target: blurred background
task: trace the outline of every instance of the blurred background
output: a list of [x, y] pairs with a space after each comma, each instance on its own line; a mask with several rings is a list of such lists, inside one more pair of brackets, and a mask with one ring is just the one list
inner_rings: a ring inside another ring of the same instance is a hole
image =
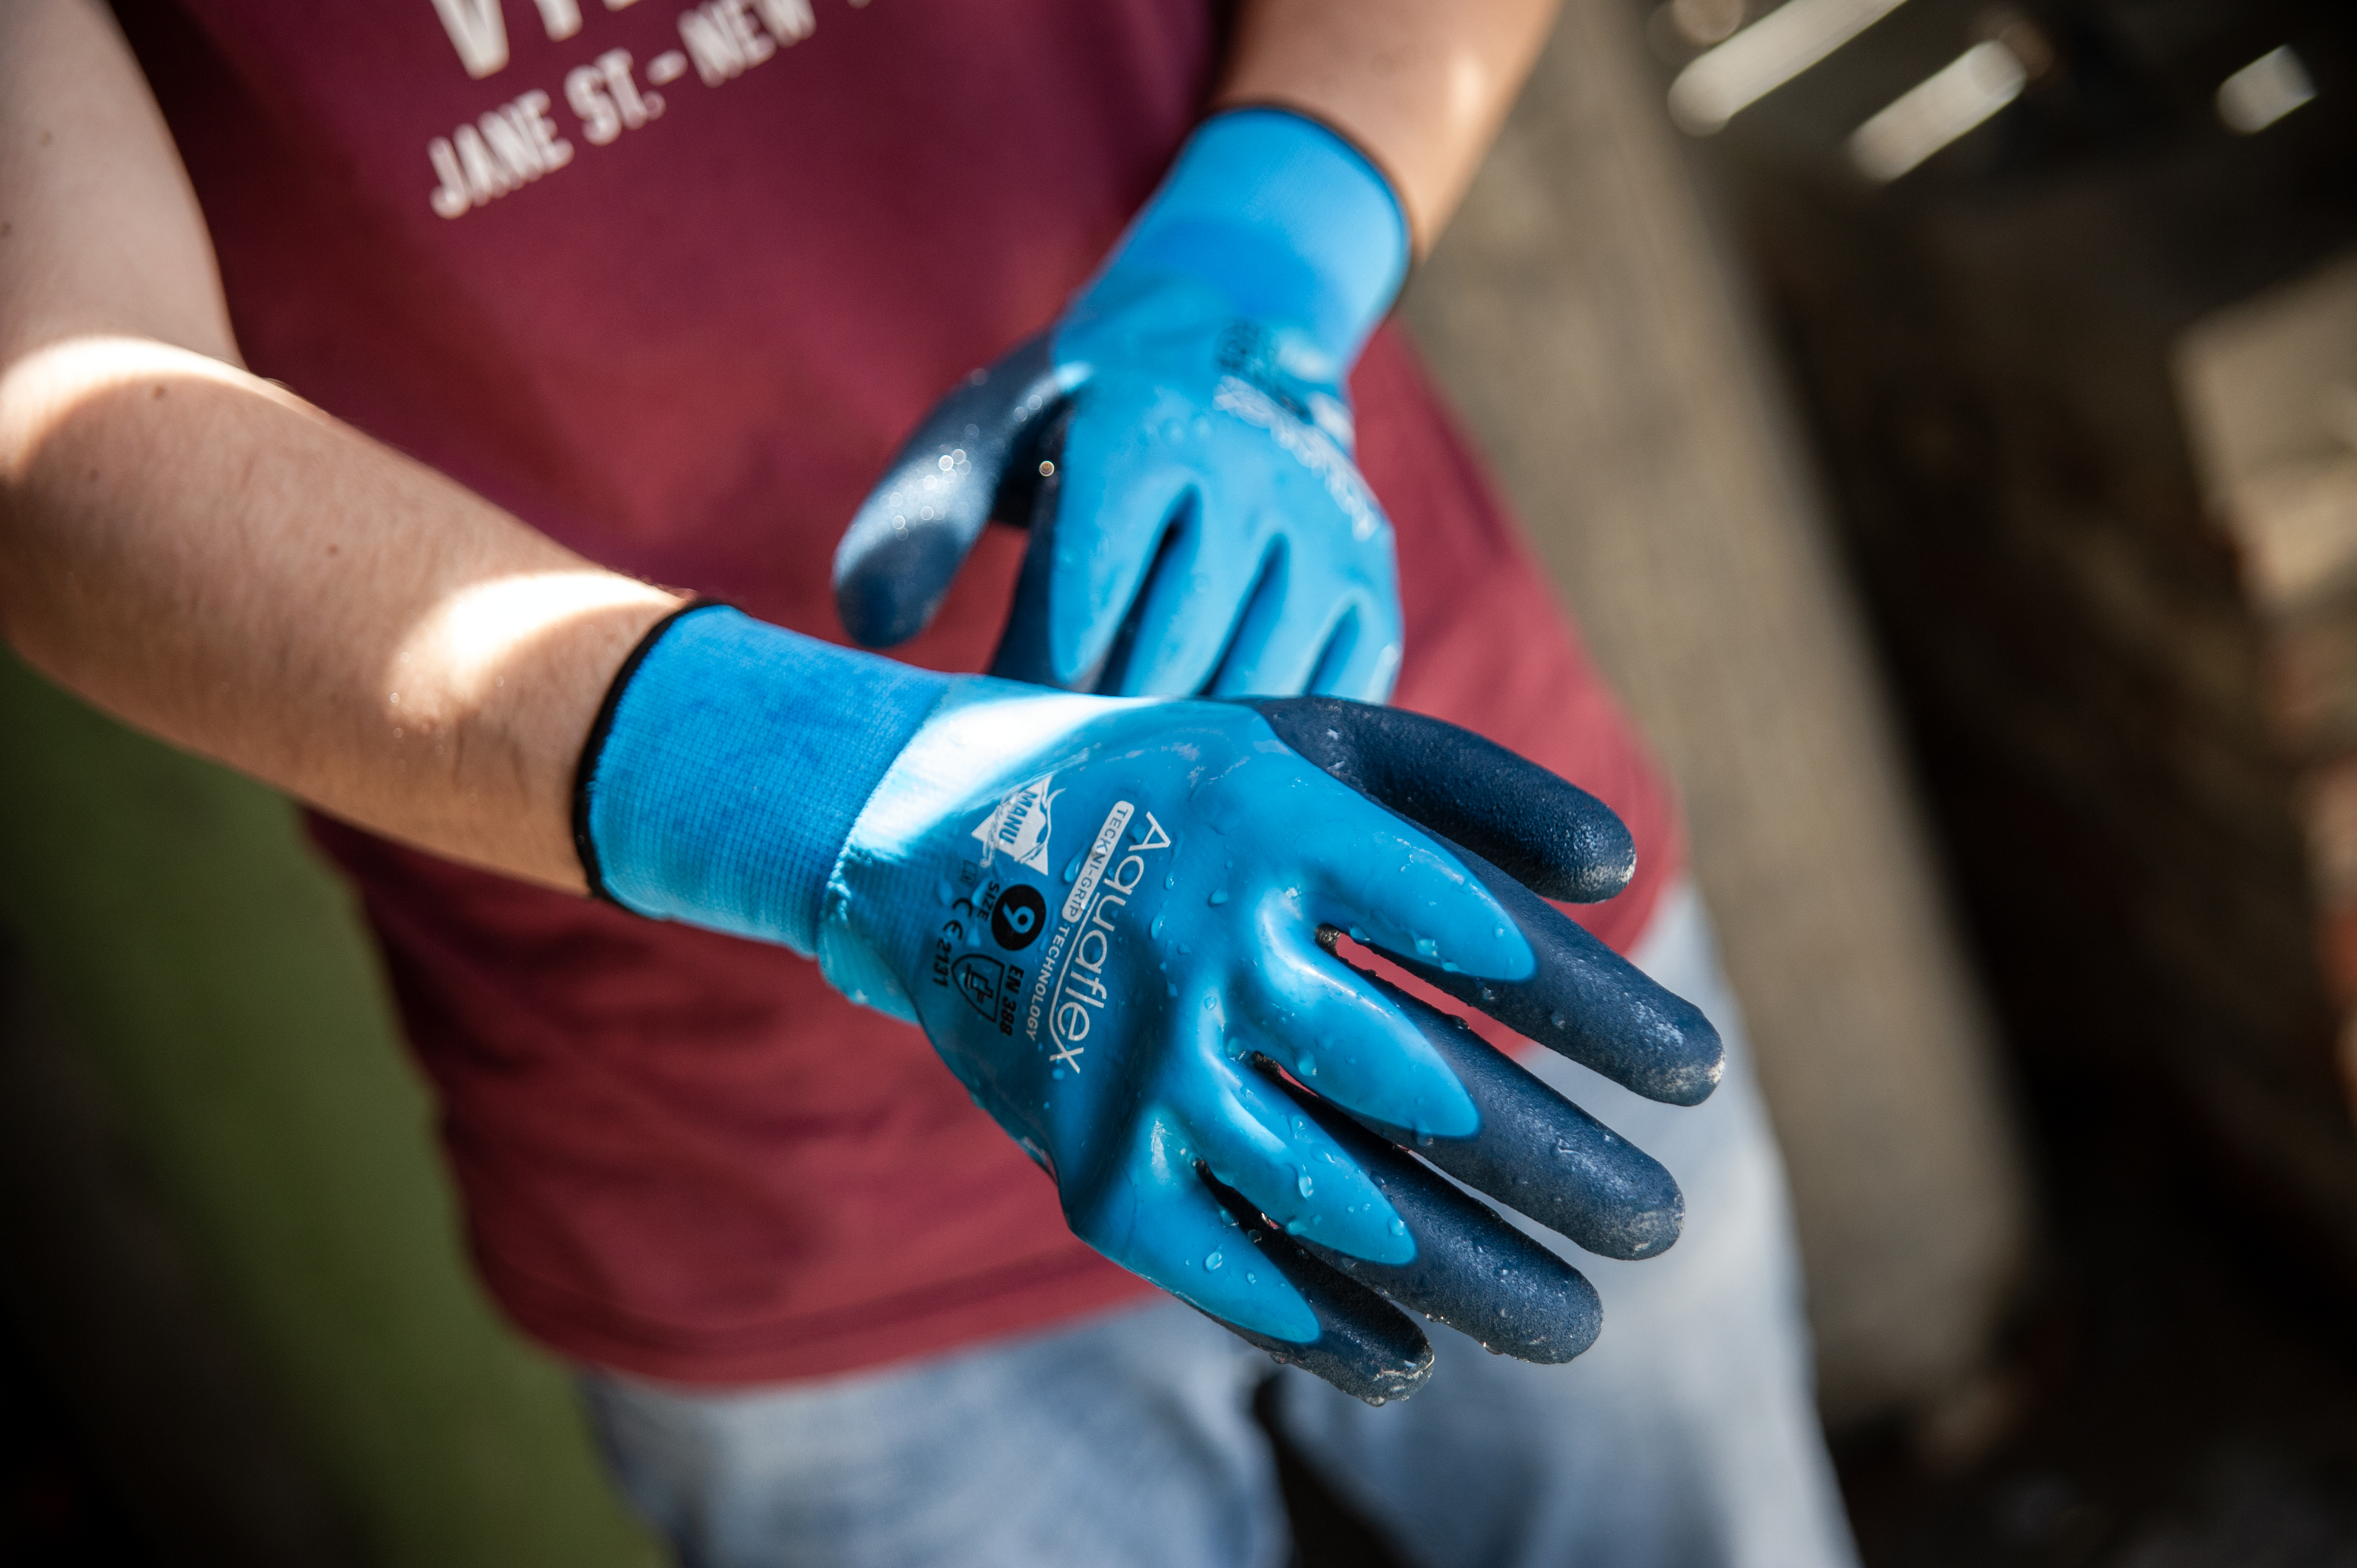
[[[1674, 773], [1792, 1170], [1810, 1278], [1823, 1402], [1867, 1563], [2357, 1568], [2357, 10], [2341, 0], [1574, 0], [1462, 216], [1412, 285], [1403, 314], [1507, 486], [1599, 658]], [[354, 913], [267, 793], [124, 733], [0, 660], [0, 1563], [651, 1564], [656, 1556], [603, 1490], [563, 1377], [494, 1320], [468, 1275], [424, 1094], [401, 1053]], [[1286, 1472], [1308, 1563], [1383, 1563], [1383, 1552], [1296, 1466]]]

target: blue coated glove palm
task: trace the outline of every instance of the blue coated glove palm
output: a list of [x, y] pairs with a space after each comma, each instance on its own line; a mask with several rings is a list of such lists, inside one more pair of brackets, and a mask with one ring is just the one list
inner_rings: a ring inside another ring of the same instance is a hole
[[1400, 660], [1401, 633], [1391, 527], [1354, 466], [1346, 374], [1405, 274], [1408, 231], [1388, 184], [1353, 148], [1317, 123], [1280, 110], [1245, 110], [1217, 116], [1200, 128], [1104, 267], [1056, 326], [952, 391], [912, 435], [845, 534], [834, 568], [838, 607], [855, 639], [873, 648], [898, 644], [928, 622], [986, 521], [995, 515], [1031, 528], [1026, 564], [993, 673], [1070, 690], [1138, 694], [1336, 694], [1378, 702], [1388, 694]]
[[1400, 1305], [1458, 1327], [1501, 1352], [1548, 1362], [1578, 1355], [1601, 1326], [1597, 1296], [1580, 1273], [1437, 1174], [1444, 1171], [1608, 1257], [1646, 1258], [1675, 1240], [1683, 1200], [1664, 1170], [1443, 1014], [1345, 961], [1341, 936], [1651, 1098], [1691, 1105], [1716, 1084], [1720, 1046], [1707, 1023], [1543, 901], [1609, 897], [1634, 864], [1627, 832], [1595, 799], [1498, 746], [1433, 719], [1322, 697], [1239, 703], [1060, 694], [978, 676], [951, 681], [839, 651], [715, 607], [678, 620], [623, 674], [585, 757], [578, 823], [592, 883], [628, 907], [814, 950], [829, 981], [851, 998], [920, 1025], [975, 1101], [1053, 1176], [1071, 1228], [1092, 1246], [1276, 1354], [1370, 1400], [1406, 1394], [1428, 1373], [1430, 1348]]

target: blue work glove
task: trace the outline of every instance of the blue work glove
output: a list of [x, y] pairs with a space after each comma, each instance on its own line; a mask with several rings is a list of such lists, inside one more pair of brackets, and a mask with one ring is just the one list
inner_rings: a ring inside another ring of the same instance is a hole
[[1136, 694], [1284, 695], [1313, 691], [1378, 702], [1390, 694], [1402, 640], [1391, 527], [1354, 466], [1345, 377], [1405, 275], [1408, 229], [1389, 184], [1353, 147], [1317, 122], [1282, 110], [1254, 109], [1221, 113], [1200, 127], [1111, 257], [1056, 325], [950, 392], [909, 440], [840, 542], [834, 572], [838, 609], [854, 639], [873, 648], [897, 645], [928, 622], [990, 517], [1031, 528], [1025, 566], [993, 673], [1070, 690]]
[[1370, 1400], [1403, 1396], [1428, 1375], [1430, 1348], [1398, 1303], [1524, 1359], [1562, 1361], [1587, 1348], [1601, 1325], [1597, 1295], [1578, 1272], [1436, 1173], [1444, 1171], [1608, 1257], [1646, 1258], [1675, 1240], [1683, 1202], [1669, 1173], [1448, 1017], [1344, 960], [1341, 935], [1645, 1096], [1691, 1105], [1713, 1090], [1721, 1047], [1706, 1021], [1542, 900], [1605, 898], [1626, 884], [1634, 854], [1624, 827], [1595, 799], [1499, 746], [1434, 719], [1335, 699], [1135, 700], [1053, 693], [985, 677], [943, 678], [821, 644], [716, 606], [689, 612], [651, 636], [618, 679], [582, 760], [576, 827], [591, 886], [627, 908], [814, 952], [828, 980], [854, 1000], [920, 1025], [977, 1102], [1054, 1178], [1071, 1228], [1093, 1247], [1277, 1355]]

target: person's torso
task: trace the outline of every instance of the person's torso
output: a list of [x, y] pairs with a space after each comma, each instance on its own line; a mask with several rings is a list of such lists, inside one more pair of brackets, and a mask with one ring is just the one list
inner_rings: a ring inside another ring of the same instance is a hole
[[[953, 380], [1050, 321], [1157, 182], [1211, 89], [1222, 18], [1205, 0], [388, 0], [366, 7], [273, 0], [119, 0], [206, 211], [241, 348], [253, 369], [467, 484], [592, 559], [837, 640], [827, 570], [836, 537], [896, 444]], [[318, 822], [317, 836], [357, 881], [384, 947], [411, 1039], [443, 1096], [446, 1139], [490, 1284], [523, 1326], [565, 1353], [663, 1378], [732, 1382], [839, 1371], [1047, 1321], [1143, 1290], [1064, 1231], [1049, 1185], [966, 1098], [916, 1031], [849, 1005], [791, 952], [626, 916]], [[1402, 342], [1381, 332], [1354, 379], [1364, 465], [1398, 529], [1408, 650], [1397, 700], [1491, 734], [1587, 786], [1629, 818], [1641, 849], [1639, 886], [1585, 917], [1610, 941], [1631, 941], [1678, 855], [1668, 799]], [[996, 641], [1021, 544], [994, 528], [931, 630], [896, 654], [942, 669], [977, 669]]]
[[835, 535], [913, 418], [948, 381], [1048, 321], [1152, 188], [1207, 91], [1214, 45], [1211, 9], [1186, 0], [714, 0], [683, 10], [675, 0], [402, 0], [357, 7], [299, 0], [185, 0], [200, 37], [143, 51], [212, 228], [241, 348], [253, 369], [466, 483], [603, 564], [735, 597], [747, 610], [820, 636], [837, 636], [823, 564]]

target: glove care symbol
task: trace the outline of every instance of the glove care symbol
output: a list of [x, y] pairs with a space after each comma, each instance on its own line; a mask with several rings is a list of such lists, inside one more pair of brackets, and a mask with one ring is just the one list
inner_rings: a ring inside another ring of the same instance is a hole
[[982, 866], [987, 870], [997, 853], [1006, 853], [1017, 864], [1046, 874], [1049, 868], [1049, 843], [1053, 800], [1062, 791], [1050, 789], [1052, 773], [1025, 782], [1008, 792], [971, 835], [984, 844]]
[[953, 984], [978, 1014], [996, 1026], [1002, 1035], [1012, 1033], [1016, 993], [1019, 990], [1025, 973], [1020, 968], [1006, 965], [985, 955], [969, 954], [958, 958], [950, 968]]

